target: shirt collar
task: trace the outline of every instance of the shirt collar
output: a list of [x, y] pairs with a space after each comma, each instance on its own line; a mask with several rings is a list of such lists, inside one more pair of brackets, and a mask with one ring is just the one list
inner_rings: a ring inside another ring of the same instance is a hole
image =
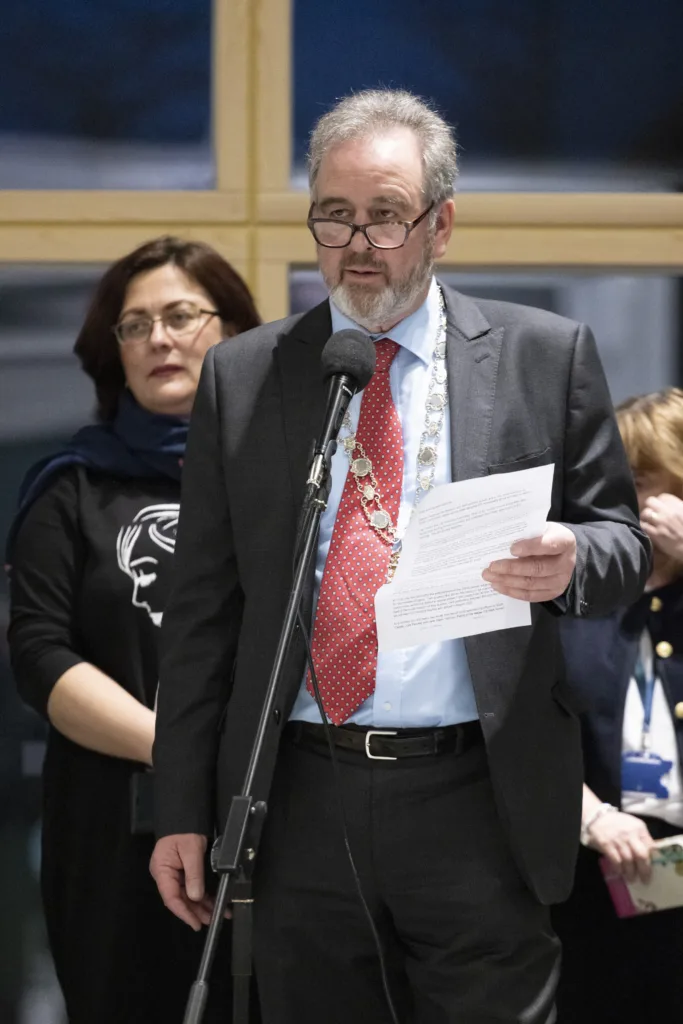
[[420, 307], [407, 317], [401, 321], [386, 334], [373, 335], [341, 312], [330, 299], [330, 304], [333, 333], [348, 328], [362, 331], [375, 341], [388, 336], [403, 348], [415, 355], [426, 365], [430, 364], [439, 327], [440, 313], [440, 291], [436, 279], [432, 277], [428, 295]]

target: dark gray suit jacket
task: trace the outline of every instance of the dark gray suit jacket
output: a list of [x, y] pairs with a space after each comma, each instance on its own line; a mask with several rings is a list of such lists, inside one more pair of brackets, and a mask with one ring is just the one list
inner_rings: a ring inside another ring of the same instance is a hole
[[[444, 288], [448, 317], [447, 348], [454, 480], [555, 463], [551, 520], [567, 523], [578, 537], [576, 575], [565, 596], [550, 607], [532, 605], [532, 626], [467, 638], [466, 646], [499, 812], [519, 868], [541, 900], [552, 903], [569, 892], [579, 830], [582, 771], [578, 720], [565, 681], [556, 614], [603, 615], [638, 598], [648, 573], [649, 545], [638, 525], [635, 495], [592, 335], [585, 327], [543, 311], [498, 302], [476, 301]], [[232, 794], [240, 792], [288, 596], [295, 532], [312, 442], [320, 426], [327, 394], [320, 378], [320, 354], [332, 328], [326, 302], [306, 314], [261, 327], [218, 345], [206, 358], [192, 419], [185, 463], [172, 597], [164, 617], [160, 700], [154, 753], [158, 835], [221, 830]], [[296, 641], [289, 660], [286, 691], [269, 726], [263, 772], [257, 780], [257, 795], [264, 798], [279, 739], [304, 671], [303, 646]]]

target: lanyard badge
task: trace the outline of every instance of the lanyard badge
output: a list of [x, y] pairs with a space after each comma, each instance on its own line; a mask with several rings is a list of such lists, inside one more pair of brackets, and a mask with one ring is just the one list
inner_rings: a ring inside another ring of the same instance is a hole
[[654, 660], [652, 661], [650, 671], [646, 673], [642, 658], [639, 654], [635, 668], [634, 674], [643, 705], [643, 724], [641, 736], [641, 752], [650, 752], [651, 746], [651, 724], [655, 685]]
[[627, 792], [647, 794], [659, 799], [668, 799], [669, 791], [662, 778], [672, 770], [673, 762], [663, 758], [651, 751], [651, 728], [655, 686], [654, 661], [651, 670], [648, 674], [639, 655], [634, 674], [643, 704], [643, 723], [641, 735], [641, 750], [624, 752], [622, 759], [622, 790]]

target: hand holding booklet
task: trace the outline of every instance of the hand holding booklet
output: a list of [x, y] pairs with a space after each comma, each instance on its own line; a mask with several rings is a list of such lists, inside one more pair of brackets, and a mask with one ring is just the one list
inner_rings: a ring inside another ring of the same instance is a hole
[[380, 588], [375, 599], [379, 651], [383, 651], [452, 639], [513, 627], [531, 625], [530, 603], [498, 594], [482, 577], [482, 573], [493, 560], [510, 557], [510, 546], [517, 540], [539, 537], [543, 534], [550, 506], [554, 465], [546, 465], [532, 469], [451, 483], [431, 490], [416, 510], [405, 533], [401, 555], [393, 581]]
[[630, 917], [662, 910], [683, 906], [683, 834], [656, 841], [651, 860], [652, 874], [648, 882], [637, 880], [630, 882], [618, 873], [606, 857], [600, 858], [600, 866], [611, 896], [618, 917]]

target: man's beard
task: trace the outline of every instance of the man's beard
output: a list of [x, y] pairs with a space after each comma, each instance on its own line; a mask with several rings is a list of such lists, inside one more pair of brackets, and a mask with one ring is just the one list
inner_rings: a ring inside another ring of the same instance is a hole
[[431, 243], [424, 248], [420, 262], [401, 280], [391, 280], [379, 291], [373, 288], [367, 288], [361, 283], [351, 285], [344, 281], [343, 273], [344, 269], [368, 267], [386, 273], [386, 266], [371, 253], [354, 253], [339, 269], [339, 277], [334, 281], [323, 275], [331, 297], [339, 311], [371, 332], [394, 325], [415, 309], [419, 299], [426, 293], [433, 271], [433, 260]]

